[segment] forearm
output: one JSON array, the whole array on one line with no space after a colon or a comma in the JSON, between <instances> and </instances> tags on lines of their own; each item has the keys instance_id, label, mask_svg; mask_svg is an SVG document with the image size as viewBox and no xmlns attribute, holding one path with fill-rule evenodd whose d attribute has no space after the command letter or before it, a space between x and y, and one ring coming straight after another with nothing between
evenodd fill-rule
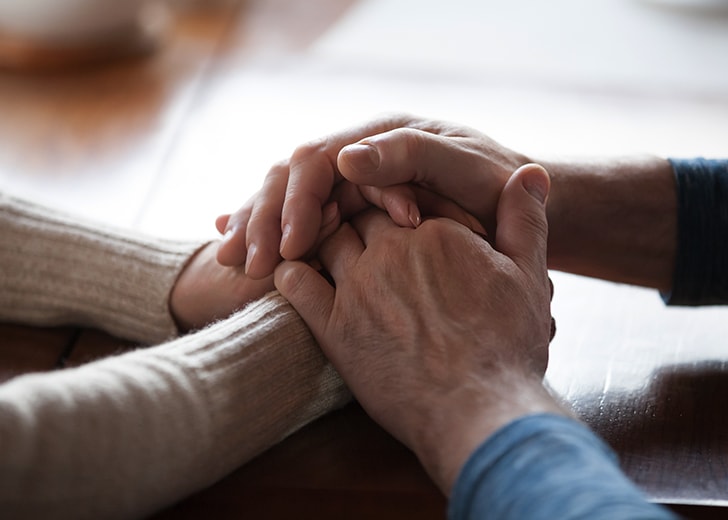
<instances>
[{"instance_id":1,"label":"forearm","mask_svg":"<svg viewBox=\"0 0 728 520\"><path fill-rule=\"evenodd\" d=\"M230 471L317 417L347 402L350 395L294 310L278 295L272 294L222 322L167 344L96 362L77 369L20 377L0 387L0 508L8 518L140 518L218 480Z\"/></svg>"},{"instance_id":2,"label":"forearm","mask_svg":"<svg viewBox=\"0 0 728 520\"><path fill-rule=\"evenodd\" d=\"M677 242L677 200L674 174L668 160L650 157L629 159L594 161L590 162L540 161L552 176L552 189L548 205L549 229L549 268L620 282L656 288L667 292L671 288Z\"/></svg>"}]
</instances>

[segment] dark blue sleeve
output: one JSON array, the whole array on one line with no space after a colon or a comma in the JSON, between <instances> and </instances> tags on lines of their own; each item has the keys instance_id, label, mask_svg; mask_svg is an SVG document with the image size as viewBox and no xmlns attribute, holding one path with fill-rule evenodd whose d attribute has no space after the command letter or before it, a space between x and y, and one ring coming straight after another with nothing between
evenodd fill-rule
<instances>
[{"instance_id":1,"label":"dark blue sleeve","mask_svg":"<svg viewBox=\"0 0 728 520\"><path fill-rule=\"evenodd\" d=\"M562 416L543 414L523 417L502 428L482 444L470 457L461 471L452 492L448 512L449 520L474 519L554 520L585 519L593 520L672 519L676 518L669 510L646 501L634 484L622 473L611 450L584 425Z\"/></svg>"},{"instance_id":2,"label":"dark blue sleeve","mask_svg":"<svg viewBox=\"0 0 728 520\"><path fill-rule=\"evenodd\" d=\"M728 160L695 158L691 159L669 159L674 171L677 186L678 218L678 240L672 289L669 294L663 294L663 298L668 305L708 305L728 303Z\"/></svg>"}]
</instances>

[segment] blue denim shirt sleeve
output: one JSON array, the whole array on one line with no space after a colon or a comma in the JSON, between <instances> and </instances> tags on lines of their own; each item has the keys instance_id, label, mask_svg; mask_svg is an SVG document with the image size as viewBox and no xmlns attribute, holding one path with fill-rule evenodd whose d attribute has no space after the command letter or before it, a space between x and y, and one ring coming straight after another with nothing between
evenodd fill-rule
<instances>
[{"instance_id":1,"label":"blue denim shirt sleeve","mask_svg":"<svg viewBox=\"0 0 728 520\"><path fill-rule=\"evenodd\" d=\"M677 188L678 218L678 239L672 289L670 293L661 295L668 305L711 305L728 303L728 225L728 159L694 159L669 159L674 171Z\"/></svg>"},{"instance_id":2,"label":"blue denim shirt sleeve","mask_svg":"<svg viewBox=\"0 0 728 520\"><path fill-rule=\"evenodd\" d=\"M548 413L523 417L507 425L479 446L466 462L453 488L448 510L449 520L480 519L549 520L587 519L591 520L672 519L678 518L667 509L647 501L633 483L621 472L614 454L600 439L580 422Z\"/></svg>"}]
</instances>

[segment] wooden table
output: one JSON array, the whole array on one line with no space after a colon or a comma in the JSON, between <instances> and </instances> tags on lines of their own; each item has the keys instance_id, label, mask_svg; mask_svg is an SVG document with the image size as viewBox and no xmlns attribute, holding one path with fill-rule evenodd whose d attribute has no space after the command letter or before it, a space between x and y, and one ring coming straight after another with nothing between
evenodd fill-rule
<instances>
[{"instance_id":1,"label":"wooden table","mask_svg":"<svg viewBox=\"0 0 728 520\"><path fill-rule=\"evenodd\" d=\"M587 155L644 151L667 155L725 155L728 138L728 83L723 72L708 70L727 50L725 12L686 11L643 1L617 8L595 0L588 8L568 0L550 3L547 13L526 0L499 6L468 0L447 4L428 0L411 7L405 1L357 0L221 0L177 10L163 44L155 54L91 69L52 75L26 75L9 72L0 74L0 188L103 221L167 236L214 237L213 217L235 208L255 190L270 165L306 140L387 111L402 110L473 125L512 147L538 155L572 153ZM723 413L728 403L727 339L728 312L722 309L665 309L656 293L553 272L556 291L554 310L560 329L553 344L548 380L574 410L619 452L625 470L651 498L695 518L723 518L728 500L728 425ZM158 514L155 518L252 518L443 518L446 502L421 469L415 457L369 420L355 403L312 424L210 488ZM70 327L43 329L0 323L0 381L22 373L71 367L131 347L101 332ZM653 63L661 54L657 43L637 53L627 45L637 27L668 47L704 51L697 60L671 53L675 62L669 73ZM605 49L596 20L622 28L621 43ZM685 82L672 70L688 63L705 74ZM561 31L539 30L543 26L562 23Z\"/></svg>"}]
</instances>

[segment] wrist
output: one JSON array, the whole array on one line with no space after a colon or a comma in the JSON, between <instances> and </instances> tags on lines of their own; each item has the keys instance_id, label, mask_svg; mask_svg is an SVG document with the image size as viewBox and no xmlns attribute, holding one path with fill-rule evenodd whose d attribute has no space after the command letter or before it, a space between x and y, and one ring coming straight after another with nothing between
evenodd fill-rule
<instances>
[{"instance_id":1,"label":"wrist","mask_svg":"<svg viewBox=\"0 0 728 520\"><path fill-rule=\"evenodd\" d=\"M658 288L663 290L670 289L676 243L676 192L674 176L670 164L663 158L645 156L641 157L586 161L540 161L552 177L552 188L547 207L547 216L549 225L548 260L549 268L615 281Z\"/></svg>"},{"instance_id":2,"label":"wrist","mask_svg":"<svg viewBox=\"0 0 728 520\"><path fill-rule=\"evenodd\" d=\"M520 417L540 413L553 413L561 415L570 415L554 399L545 388L541 379L534 376L526 376L513 371L509 371L496 378L490 378L484 383L451 392L432 409L428 420L420 430L421 436L412 448L428 473L444 494L448 496L460 471L472 453L487 439L500 429Z\"/></svg>"},{"instance_id":3,"label":"wrist","mask_svg":"<svg viewBox=\"0 0 728 520\"><path fill-rule=\"evenodd\" d=\"M179 332L183 333L194 329L198 324L196 320L195 294L198 281L196 275L195 262L207 247L207 244L197 249L187 260L180 271L170 292L168 306L170 314L176 325Z\"/></svg>"}]
</instances>

